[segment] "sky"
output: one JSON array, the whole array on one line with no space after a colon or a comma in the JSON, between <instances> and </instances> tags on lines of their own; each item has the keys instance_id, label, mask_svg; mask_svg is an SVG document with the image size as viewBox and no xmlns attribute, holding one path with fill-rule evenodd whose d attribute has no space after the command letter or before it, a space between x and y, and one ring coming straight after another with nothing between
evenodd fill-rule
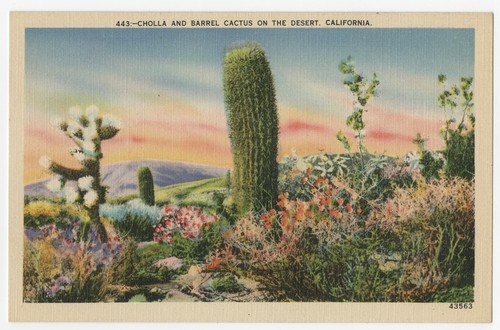
<instances>
[{"instance_id":1,"label":"sky","mask_svg":"<svg viewBox=\"0 0 500 330\"><path fill-rule=\"evenodd\" d=\"M224 51L233 43L248 40L256 41L264 47L274 75L280 123L279 149L281 158L294 149L301 155L323 152L343 152L342 146L334 137L339 129L352 139L353 135L345 125L345 119L352 110L353 97L342 84L342 77L337 64L351 55L358 71L368 76L376 73L380 82L377 96L368 103L366 117L366 140L369 151L394 155L402 155L415 149L412 140L419 131L426 140L428 149L442 149L439 129L447 115L438 107L437 96L443 88L436 83L438 74L446 74L450 82L458 82L461 76L474 76L474 31L470 29L389 29L362 28L350 29L271 29L240 28L194 29L169 28L157 29L37 29L26 29L24 140L25 150L24 179L26 183L37 181L48 175L38 164L39 157L46 155L69 166L79 166L67 151L73 146L71 140L51 124L57 117L67 117L69 107L97 105L102 113L112 114L122 122L122 129L116 137L103 143L104 164L137 159L162 159L229 167L233 165L227 131L222 79Z\"/></svg>"}]
</instances>

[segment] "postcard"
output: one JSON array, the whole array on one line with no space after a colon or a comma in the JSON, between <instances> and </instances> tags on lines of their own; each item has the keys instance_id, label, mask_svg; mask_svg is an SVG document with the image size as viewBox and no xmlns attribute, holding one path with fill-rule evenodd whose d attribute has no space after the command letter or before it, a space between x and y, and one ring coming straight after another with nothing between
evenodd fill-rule
<instances>
[{"instance_id":1,"label":"postcard","mask_svg":"<svg viewBox=\"0 0 500 330\"><path fill-rule=\"evenodd\" d=\"M10 321L91 322L492 322L492 13L372 13L114 12L12 12L11 17L10 52L10 214L9 313Z\"/></svg>"}]
</instances>

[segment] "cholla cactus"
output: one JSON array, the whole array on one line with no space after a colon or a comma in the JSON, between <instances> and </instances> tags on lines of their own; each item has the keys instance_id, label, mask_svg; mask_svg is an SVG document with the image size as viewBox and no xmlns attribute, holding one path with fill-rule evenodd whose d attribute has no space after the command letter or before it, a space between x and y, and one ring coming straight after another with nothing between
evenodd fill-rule
<instances>
[{"instance_id":1,"label":"cholla cactus","mask_svg":"<svg viewBox=\"0 0 500 330\"><path fill-rule=\"evenodd\" d=\"M104 203L107 187L101 185L100 170L100 161L103 157L101 149L101 142L114 137L120 131L120 125L115 119L108 115L100 115L97 106L90 106L84 111L77 107L70 108L70 120L57 120L56 125L77 145L69 150L70 154L81 164L81 168L75 169L66 167L51 160L45 156L40 159L40 165L56 175L55 179L50 181L46 186L53 192L60 191L69 203L77 203L83 206L87 211L90 219L97 227L102 240L106 240L106 232L99 218L99 204ZM74 181L75 185L66 185L70 181Z\"/></svg>"}]
</instances>

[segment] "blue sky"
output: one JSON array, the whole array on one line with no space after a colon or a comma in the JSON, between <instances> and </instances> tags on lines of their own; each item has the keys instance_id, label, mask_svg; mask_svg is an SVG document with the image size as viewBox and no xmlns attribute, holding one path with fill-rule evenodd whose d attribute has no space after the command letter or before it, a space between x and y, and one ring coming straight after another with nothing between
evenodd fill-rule
<instances>
[{"instance_id":1,"label":"blue sky","mask_svg":"<svg viewBox=\"0 0 500 330\"><path fill-rule=\"evenodd\" d=\"M461 76L473 76L474 54L474 37L472 29L28 29L26 35L26 72L29 84L31 77L52 80L55 86L61 85L71 93L87 96L97 102L110 101L119 94L132 92L133 87L126 86L127 80L155 85L166 90L175 90L182 94L196 95L202 100L223 103L222 84L222 65L224 50L230 44L243 40L254 40L262 44L266 50L274 72L279 102L301 105L314 110L335 110L317 95L301 92L309 82L339 88L341 79L337 66L340 61L350 55L354 58L359 70L368 74L376 72L380 78L380 94L386 102L409 102L417 107L408 111L429 107L428 99L433 100L436 78L439 73L448 74L451 79L457 79ZM99 77L105 75L118 77L114 85ZM421 82L418 86L404 84L406 80ZM116 83L121 80L124 86Z\"/></svg>"}]
</instances>

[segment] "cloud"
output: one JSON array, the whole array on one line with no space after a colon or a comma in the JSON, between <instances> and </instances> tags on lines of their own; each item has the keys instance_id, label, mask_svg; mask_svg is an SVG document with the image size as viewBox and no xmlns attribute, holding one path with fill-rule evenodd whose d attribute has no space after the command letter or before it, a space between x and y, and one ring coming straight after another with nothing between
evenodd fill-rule
<instances>
[{"instance_id":1,"label":"cloud","mask_svg":"<svg viewBox=\"0 0 500 330\"><path fill-rule=\"evenodd\" d=\"M393 142L410 142L413 140L413 136L410 135L391 132L385 131L381 129L374 129L372 130L367 130L367 136L369 136L371 140L372 139L379 141L386 142L390 141Z\"/></svg>"},{"instance_id":2,"label":"cloud","mask_svg":"<svg viewBox=\"0 0 500 330\"><path fill-rule=\"evenodd\" d=\"M300 132L316 132L321 133L330 132L331 128L325 125L317 124L312 123L300 120L292 120L280 125L280 132L284 134L292 134Z\"/></svg>"}]
</instances>

